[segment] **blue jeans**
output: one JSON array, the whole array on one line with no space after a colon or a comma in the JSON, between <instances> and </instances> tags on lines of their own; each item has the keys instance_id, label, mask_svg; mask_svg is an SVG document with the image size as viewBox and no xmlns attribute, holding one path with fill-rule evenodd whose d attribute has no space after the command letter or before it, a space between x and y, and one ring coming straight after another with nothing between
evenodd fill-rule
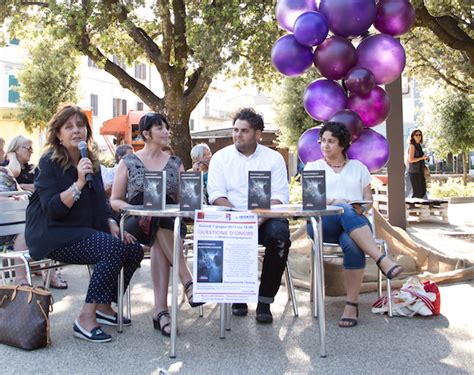
<instances>
[{"instance_id":1,"label":"blue jeans","mask_svg":"<svg viewBox=\"0 0 474 375\"><path fill-rule=\"evenodd\" d=\"M361 269L365 268L365 254L350 236L352 230L368 225L370 229L371 227L369 220L363 215L358 214L350 204L337 204L335 205L344 208L344 212L342 215L326 216L322 216L323 238L323 242L333 243L337 243L342 249L344 255L343 258L343 265L344 269ZM313 240L314 238L312 227L308 222L307 227L308 234Z\"/></svg>"}]
</instances>

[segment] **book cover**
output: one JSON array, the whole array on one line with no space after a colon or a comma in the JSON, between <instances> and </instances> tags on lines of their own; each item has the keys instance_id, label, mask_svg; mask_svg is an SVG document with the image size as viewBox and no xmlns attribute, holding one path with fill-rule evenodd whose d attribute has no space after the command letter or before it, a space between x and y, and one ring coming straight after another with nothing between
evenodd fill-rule
<instances>
[{"instance_id":1,"label":"book cover","mask_svg":"<svg viewBox=\"0 0 474 375\"><path fill-rule=\"evenodd\" d=\"M223 283L223 241L215 240L217 241L201 240L197 240L197 283Z\"/></svg>"},{"instance_id":2,"label":"book cover","mask_svg":"<svg viewBox=\"0 0 474 375\"><path fill-rule=\"evenodd\" d=\"M303 210L322 210L326 209L326 195L325 170L311 170L309 171L302 171L302 190L303 206Z\"/></svg>"},{"instance_id":3,"label":"book cover","mask_svg":"<svg viewBox=\"0 0 474 375\"><path fill-rule=\"evenodd\" d=\"M166 203L166 171L146 171L144 175L144 192L143 207L158 210L164 210Z\"/></svg>"},{"instance_id":4,"label":"book cover","mask_svg":"<svg viewBox=\"0 0 474 375\"><path fill-rule=\"evenodd\" d=\"M271 171L249 171L248 178L248 209L250 210L258 208L265 209L269 209L271 205Z\"/></svg>"},{"instance_id":5,"label":"book cover","mask_svg":"<svg viewBox=\"0 0 474 375\"><path fill-rule=\"evenodd\" d=\"M202 172L180 172L180 195L179 202L181 211L188 211L201 210L203 202L203 177Z\"/></svg>"}]
</instances>

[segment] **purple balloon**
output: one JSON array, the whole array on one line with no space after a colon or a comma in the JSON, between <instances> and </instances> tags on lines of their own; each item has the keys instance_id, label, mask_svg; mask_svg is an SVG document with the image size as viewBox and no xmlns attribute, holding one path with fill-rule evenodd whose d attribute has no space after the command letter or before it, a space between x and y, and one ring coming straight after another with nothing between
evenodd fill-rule
<instances>
[{"instance_id":1,"label":"purple balloon","mask_svg":"<svg viewBox=\"0 0 474 375\"><path fill-rule=\"evenodd\" d=\"M404 49L398 40L391 36L386 34L378 34L367 38L360 43L356 50L357 54L357 66L366 68L373 73L377 84L388 84L396 80L402 72L405 66L406 57Z\"/></svg>"},{"instance_id":2,"label":"purple balloon","mask_svg":"<svg viewBox=\"0 0 474 375\"><path fill-rule=\"evenodd\" d=\"M308 46L313 46L321 44L326 38L329 30L326 19L323 15L318 12L311 11L313 12L306 12L299 16L296 20L294 26L294 33L295 37L299 43Z\"/></svg>"},{"instance_id":3,"label":"purple balloon","mask_svg":"<svg viewBox=\"0 0 474 375\"><path fill-rule=\"evenodd\" d=\"M375 0L321 0L319 7L321 12L328 20L330 30L335 34L344 37L352 37L361 35L367 32L375 18L376 12L376 7Z\"/></svg>"},{"instance_id":4,"label":"purple balloon","mask_svg":"<svg viewBox=\"0 0 474 375\"><path fill-rule=\"evenodd\" d=\"M314 64L323 76L332 80L338 80L344 77L349 70L356 64L356 51L351 42L344 38L337 36L332 36L324 41L324 42L315 49L313 60Z\"/></svg>"},{"instance_id":5,"label":"purple balloon","mask_svg":"<svg viewBox=\"0 0 474 375\"><path fill-rule=\"evenodd\" d=\"M376 84L374 75L368 70L364 68L360 67L354 67L348 72L344 81L345 87L351 92L363 96L368 95L370 91L374 88Z\"/></svg>"},{"instance_id":6,"label":"purple balloon","mask_svg":"<svg viewBox=\"0 0 474 375\"><path fill-rule=\"evenodd\" d=\"M347 109L344 109L337 112L330 118L329 122L338 122L344 124L349 131L352 135L352 142L358 139L364 128L363 123L360 117L357 113Z\"/></svg>"},{"instance_id":7,"label":"purple balloon","mask_svg":"<svg viewBox=\"0 0 474 375\"><path fill-rule=\"evenodd\" d=\"M356 159L363 163L369 170L372 173L384 167L388 161L390 156L390 148L388 142L385 137L371 129L364 129L358 140L351 144L347 152L348 159Z\"/></svg>"},{"instance_id":8,"label":"purple balloon","mask_svg":"<svg viewBox=\"0 0 474 375\"><path fill-rule=\"evenodd\" d=\"M377 5L376 15L374 23L375 28L382 33L388 34L394 36L399 36L409 31L415 21L415 10L409 0L380 0Z\"/></svg>"},{"instance_id":9,"label":"purple balloon","mask_svg":"<svg viewBox=\"0 0 474 375\"><path fill-rule=\"evenodd\" d=\"M294 24L297 18L302 14L309 11L317 11L317 5L315 0L278 0L276 7L276 17L277 21L280 26L288 31L293 32Z\"/></svg>"},{"instance_id":10,"label":"purple balloon","mask_svg":"<svg viewBox=\"0 0 474 375\"><path fill-rule=\"evenodd\" d=\"M305 164L311 161L322 159L323 155L320 148L319 139L319 132L321 127L314 127L305 131L300 137L298 143L298 155L301 161Z\"/></svg>"},{"instance_id":11,"label":"purple balloon","mask_svg":"<svg viewBox=\"0 0 474 375\"><path fill-rule=\"evenodd\" d=\"M372 127L377 125L386 120L390 112L390 108L391 106L388 94L380 87L376 86L367 96L360 96L356 94L350 94L347 107L358 114L361 118L363 123L366 127Z\"/></svg>"},{"instance_id":12,"label":"purple balloon","mask_svg":"<svg viewBox=\"0 0 474 375\"><path fill-rule=\"evenodd\" d=\"M272 49L271 56L272 63L277 70L281 73L288 76L297 76L302 74L311 66L313 53L311 47L304 46L298 43L293 35L285 35L278 39L275 43Z\"/></svg>"},{"instance_id":13,"label":"purple balloon","mask_svg":"<svg viewBox=\"0 0 474 375\"><path fill-rule=\"evenodd\" d=\"M337 111L346 108L347 99L344 90L340 85L333 81L324 79L320 79L309 84L304 93L303 101L305 109L310 116L319 121L326 121L334 115Z\"/></svg>"}]
</instances>

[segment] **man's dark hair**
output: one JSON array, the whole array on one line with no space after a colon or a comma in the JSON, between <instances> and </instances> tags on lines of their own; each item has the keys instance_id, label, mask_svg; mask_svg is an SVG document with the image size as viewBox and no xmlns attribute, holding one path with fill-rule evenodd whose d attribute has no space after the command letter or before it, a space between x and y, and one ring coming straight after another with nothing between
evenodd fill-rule
<instances>
[{"instance_id":1,"label":"man's dark hair","mask_svg":"<svg viewBox=\"0 0 474 375\"><path fill-rule=\"evenodd\" d=\"M263 117L253 109L251 108L243 108L233 116L233 126L237 120L247 121L253 129L263 131L264 129L264 124Z\"/></svg>"},{"instance_id":2,"label":"man's dark hair","mask_svg":"<svg viewBox=\"0 0 474 375\"><path fill-rule=\"evenodd\" d=\"M118 145L115 151L115 160L117 164L122 158L122 157L126 155L128 151L132 150L133 152L133 148L131 145L126 144Z\"/></svg>"},{"instance_id":3,"label":"man's dark hair","mask_svg":"<svg viewBox=\"0 0 474 375\"><path fill-rule=\"evenodd\" d=\"M352 136L351 134L345 125L339 122L326 122L320 130L319 135L321 141L323 134L327 131L331 132L334 137L338 139L339 146L343 148L342 152L344 156L346 156L346 152L350 145L351 144Z\"/></svg>"}]
</instances>

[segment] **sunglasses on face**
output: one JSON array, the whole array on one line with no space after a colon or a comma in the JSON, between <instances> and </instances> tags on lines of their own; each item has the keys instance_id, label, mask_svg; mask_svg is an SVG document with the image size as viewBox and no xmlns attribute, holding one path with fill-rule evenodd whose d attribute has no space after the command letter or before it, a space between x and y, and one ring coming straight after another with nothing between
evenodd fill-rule
<instances>
[{"instance_id":1,"label":"sunglasses on face","mask_svg":"<svg viewBox=\"0 0 474 375\"><path fill-rule=\"evenodd\" d=\"M22 148L30 152L31 153L33 153L33 148L31 147L22 146Z\"/></svg>"},{"instance_id":2,"label":"sunglasses on face","mask_svg":"<svg viewBox=\"0 0 474 375\"><path fill-rule=\"evenodd\" d=\"M419 133L413 135L416 136L421 136L419 137L423 136Z\"/></svg>"}]
</instances>

